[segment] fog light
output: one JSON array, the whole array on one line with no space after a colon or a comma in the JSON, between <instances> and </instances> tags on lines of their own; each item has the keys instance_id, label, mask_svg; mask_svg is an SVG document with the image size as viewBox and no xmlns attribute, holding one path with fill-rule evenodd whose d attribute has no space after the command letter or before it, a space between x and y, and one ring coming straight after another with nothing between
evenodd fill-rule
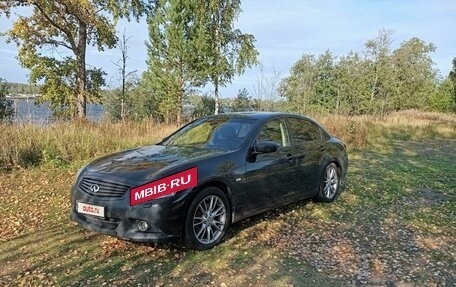
<instances>
[{"instance_id":1,"label":"fog light","mask_svg":"<svg viewBox=\"0 0 456 287\"><path fill-rule=\"evenodd\" d=\"M138 225L138 229L141 231L145 231L149 228L149 224L145 221L139 221Z\"/></svg>"}]
</instances>

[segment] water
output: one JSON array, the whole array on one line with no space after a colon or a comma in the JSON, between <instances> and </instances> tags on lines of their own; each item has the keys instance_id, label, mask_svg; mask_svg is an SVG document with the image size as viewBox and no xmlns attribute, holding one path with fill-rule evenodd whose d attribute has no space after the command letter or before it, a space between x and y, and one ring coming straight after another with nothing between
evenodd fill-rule
<instances>
[{"instance_id":1,"label":"water","mask_svg":"<svg viewBox=\"0 0 456 287\"><path fill-rule=\"evenodd\" d=\"M15 111L15 116L14 121L18 123L23 123L25 122L39 124L47 124L52 122L52 111L49 107L49 103L45 103L36 105L34 99L12 99L13 103L13 107ZM87 119L94 121L98 121L102 119L105 115L105 111L103 105L99 104L93 104L87 103Z\"/></svg>"}]
</instances>

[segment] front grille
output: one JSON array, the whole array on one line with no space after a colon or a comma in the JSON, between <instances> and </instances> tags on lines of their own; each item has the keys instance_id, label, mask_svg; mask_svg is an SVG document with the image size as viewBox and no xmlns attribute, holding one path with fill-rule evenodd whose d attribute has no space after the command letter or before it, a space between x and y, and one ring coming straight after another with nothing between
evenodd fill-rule
<instances>
[{"instance_id":1,"label":"front grille","mask_svg":"<svg viewBox=\"0 0 456 287\"><path fill-rule=\"evenodd\" d=\"M83 192L93 196L100 197L120 198L129 190L130 186L124 184L120 184L112 181L109 181L98 179L84 177L80 184L80 188ZM100 188L96 192L92 187L96 185Z\"/></svg>"}]
</instances>

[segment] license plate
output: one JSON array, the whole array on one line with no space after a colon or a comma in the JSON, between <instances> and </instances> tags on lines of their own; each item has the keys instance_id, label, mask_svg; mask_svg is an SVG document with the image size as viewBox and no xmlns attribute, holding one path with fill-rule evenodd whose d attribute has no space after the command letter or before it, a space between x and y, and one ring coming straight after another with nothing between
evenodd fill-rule
<instances>
[{"instance_id":1,"label":"license plate","mask_svg":"<svg viewBox=\"0 0 456 287\"><path fill-rule=\"evenodd\" d=\"M85 203L79 202L77 204L77 212L80 213L97 216L101 217L105 217L105 209L103 206L99 206Z\"/></svg>"}]
</instances>

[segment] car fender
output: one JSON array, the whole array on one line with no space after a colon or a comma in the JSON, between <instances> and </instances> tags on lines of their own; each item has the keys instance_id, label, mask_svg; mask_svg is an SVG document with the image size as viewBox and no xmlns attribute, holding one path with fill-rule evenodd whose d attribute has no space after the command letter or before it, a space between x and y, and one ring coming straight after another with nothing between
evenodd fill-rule
<instances>
[{"instance_id":1,"label":"car fender","mask_svg":"<svg viewBox=\"0 0 456 287\"><path fill-rule=\"evenodd\" d=\"M222 177L216 176L211 177L207 178L197 183L199 184L191 189L190 195L187 199L186 206L187 209L191 203L198 192L209 186L214 186L220 189L226 193L230 205L231 213L231 222L234 217L235 211L235 203L234 205L235 199L233 193L234 188L227 180Z\"/></svg>"}]
</instances>

